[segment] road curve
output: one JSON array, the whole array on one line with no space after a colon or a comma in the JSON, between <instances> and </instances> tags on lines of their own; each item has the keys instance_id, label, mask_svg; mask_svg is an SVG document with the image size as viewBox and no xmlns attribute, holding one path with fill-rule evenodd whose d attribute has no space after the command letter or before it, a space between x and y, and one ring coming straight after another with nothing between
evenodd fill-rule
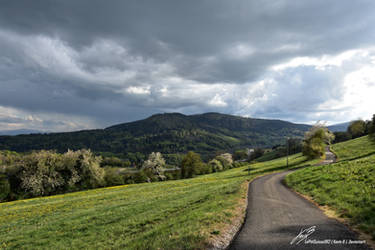
<instances>
[{"instance_id":1,"label":"road curve","mask_svg":"<svg viewBox=\"0 0 375 250\"><path fill-rule=\"evenodd\" d=\"M292 171L281 172L260 177L249 184L248 205L245 224L228 249L236 250L243 249L264 249L268 250L277 249L370 249L366 244L349 244L349 240L353 241L357 239L356 235L345 226L337 221L329 218L319 209L313 204L298 195L283 185L282 181L286 175ZM298 244L290 242L299 234L301 230L310 228L315 226L312 233L307 237L307 241L302 241ZM347 242L338 242L343 240L348 240ZM329 243L323 240L331 240Z\"/></svg>"}]
</instances>

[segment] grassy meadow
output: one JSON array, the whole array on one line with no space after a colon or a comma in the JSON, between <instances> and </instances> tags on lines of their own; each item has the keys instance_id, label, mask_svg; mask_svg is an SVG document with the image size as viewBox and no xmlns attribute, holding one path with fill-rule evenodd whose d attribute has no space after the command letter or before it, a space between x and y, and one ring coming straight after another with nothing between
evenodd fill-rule
<instances>
[{"instance_id":1,"label":"grassy meadow","mask_svg":"<svg viewBox=\"0 0 375 250\"><path fill-rule=\"evenodd\" d=\"M245 198L247 186L245 182L265 173L285 170L285 157L273 161L255 164L190 179L162 182L125 185L39 198L0 203L0 249L75 249L80 248L125 249L198 249L207 248L214 237L220 237L225 227L231 224L231 220L235 215L239 202ZM290 156L290 168L296 168L316 163L316 161L307 161L301 154ZM250 175L247 174L250 166Z\"/></svg>"},{"instance_id":2,"label":"grassy meadow","mask_svg":"<svg viewBox=\"0 0 375 250\"><path fill-rule=\"evenodd\" d=\"M367 136L336 144L332 146L333 151L338 155L338 161L336 164L303 169L297 171L287 176L286 180L287 184L295 189L299 192L310 196L321 205L327 205L335 210L339 216L349 219L350 223L357 226L364 231L370 234L375 240L375 145L370 142Z\"/></svg>"}]
</instances>

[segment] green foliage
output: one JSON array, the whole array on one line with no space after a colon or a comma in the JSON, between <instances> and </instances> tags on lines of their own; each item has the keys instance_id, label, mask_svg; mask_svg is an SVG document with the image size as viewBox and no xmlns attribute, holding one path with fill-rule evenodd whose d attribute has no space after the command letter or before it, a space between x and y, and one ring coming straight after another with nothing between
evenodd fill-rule
<instances>
[{"instance_id":1,"label":"green foliage","mask_svg":"<svg viewBox=\"0 0 375 250\"><path fill-rule=\"evenodd\" d=\"M254 152L251 153L249 159L251 161L260 157L263 156L263 155L265 151L264 149L260 148L256 148L255 147Z\"/></svg>"},{"instance_id":2,"label":"green foliage","mask_svg":"<svg viewBox=\"0 0 375 250\"><path fill-rule=\"evenodd\" d=\"M108 186L114 186L126 184L124 182L124 178L120 175L117 168L106 167L105 170L105 174L104 179L107 187Z\"/></svg>"},{"instance_id":3,"label":"green foliage","mask_svg":"<svg viewBox=\"0 0 375 250\"><path fill-rule=\"evenodd\" d=\"M7 200L7 199L9 195L11 190L10 191L10 186L9 182L7 178L4 174L0 174L0 202L3 201Z\"/></svg>"},{"instance_id":4,"label":"green foliage","mask_svg":"<svg viewBox=\"0 0 375 250\"><path fill-rule=\"evenodd\" d=\"M131 166L131 162L129 160L125 160L125 161L117 157L111 156L113 157L103 157L103 160L101 162L101 167L109 166L111 167L115 167L126 168Z\"/></svg>"},{"instance_id":5,"label":"green foliage","mask_svg":"<svg viewBox=\"0 0 375 250\"><path fill-rule=\"evenodd\" d=\"M346 132L334 132L335 138L333 142L333 143L337 143L346 141L352 139L352 135L350 133Z\"/></svg>"},{"instance_id":6,"label":"green foliage","mask_svg":"<svg viewBox=\"0 0 375 250\"><path fill-rule=\"evenodd\" d=\"M23 155L5 153L0 155L2 155L2 161L7 163L3 171L10 186L10 193L8 196L9 199L16 199L26 197L30 197L41 196L70 191L99 187L104 185L104 171L100 166L101 158L93 155L91 151L87 150L81 150L77 151L69 151L64 154L60 154L50 151L41 151Z\"/></svg>"},{"instance_id":7,"label":"green foliage","mask_svg":"<svg viewBox=\"0 0 375 250\"><path fill-rule=\"evenodd\" d=\"M223 171L224 168L223 167L222 163L216 159L212 159L214 160L211 160L208 164L212 170L212 172L219 172Z\"/></svg>"},{"instance_id":8,"label":"green foliage","mask_svg":"<svg viewBox=\"0 0 375 250\"><path fill-rule=\"evenodd\" d=\"M248 159L248 156L245 150L238 150L234 152L233 156L233 160L237 161L238 160L243 160Z\"/></svg>"},{"instance_id":9,"label":"green foliage","mask_svg":"<svg viewBox=\"0 0 375 250\"><path fill-rule=\"evenodd\" d=\"M358 120L351 122L347 130L348 133L351 134L351 135L353 139L356 138L360 137L366 134L366 122L362 120Z\"/></svg>"},{"instance_id":10,"label":"green foliage","mask_svg":"<svg viewBox=\"0 0 375 250\"><path fill-rule=\"evenodd\" d=\"M150 182L150 179L147 175L146 171L142 170L140 170L140 171L134 174L134 183L137 183Z\"/></svg>"},{"instance_id":11,"label":"green foliage","mask_svg":"<svg viewBox=\"0 0 375 250\"><path fill-rule=\"evenodd\" d=\"M199 154L198 154L191 151L186 154L186 155L183 159L181 165L181 178L190 178L194 176L198 173L198 169L199 169L202 163L202 161Z\"/></svg>"},{"instance_id":12,"label":"green foliage","mask_svg":"<svg viewBox=\"0 0 375 250\"><path fill-rule=\"evenodd\" d=\"M372 118L372 120L370 124L369 125L369 130L368 128L370 137L374 143L375 141L375 113Z\"/></svg>"},{"instance_id":13,"label":"green foliage","mask_svg":"<svg viewBox=\"0 0 375 250\"><path fill-rule=\"evenodd\" d=\"M310 158L310 159L323 157L325 153L325 148L326 144L330 144L330 143L334 138L334 136L327 128L320 124L315 124L309 131L305 133L305 138L303 142L303 147L302 151L304 155Z\"/></svg>"},{"instance_id":14,"label":"green foliage","mask_svg":"<svg viewBox=\"0 0 375 250\"><path fill-rule=\"evenodd\" d=\"M246 118L215 113L210 113L199 115L187 116L180 114L169 114L155 115L144 120L117 125L110 128L75 132L9 136L0 136L0 149L8 149L20 152L27 152L33 150L52 149L62 153L69 149L76 150L86 148L106 156L115 156L127 159L134 165L140 166L150 152L162 152L167 162L172 165L177 165L181 164L181 158L166 157L170 155L192 151L199 153L203 160L207 161L213 157L217 151L227 152L246 147L268 147L283 143L286 136L293 137L302 137L304 132L310 127L306 125L299 125L281 121ZM110 164L106 164L113 167L120 167Z\"/></svg>"}]
</instances>

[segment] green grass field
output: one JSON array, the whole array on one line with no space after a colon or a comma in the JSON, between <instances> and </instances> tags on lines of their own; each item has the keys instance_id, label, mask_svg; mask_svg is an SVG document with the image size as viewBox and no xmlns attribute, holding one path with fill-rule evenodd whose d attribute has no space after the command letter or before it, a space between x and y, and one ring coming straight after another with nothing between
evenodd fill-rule
<instances>
[{"instance_id":1,"label":"green grass field","mask_svg":"<svg viewBox=\"0 0 375 250\"><path fill-rule=\"evenodd\" d=\"M308 168L299 170L287 176L286 180L287 184L295 189L299 192L310 196L321 205L327 205L335 210L339 216L349 219L350 223L357 226L364 231L370 234L375 240L375 145L370 142L367 136L334 145L332 147L338 158L338 162L334 164L330 165Z\"/></svg>"},{"instance_id":2,"label":"green grass field","mask_svg":"<svg viewBox=\"0 0 375 250\"><path fill-rule=\"evenodd\" d=\"M191 179L153 183L137 184L98 189L61 195L10 202L0 204L0 248L9 249L49 249L53 248L62 249L80 248L127 249L199 249L207 247L212 236L220 236L225 225L229 225L239 203L246 195L246 185L242 185L246 180L250 180L259 175L285 169L285 157L265 163L258 163L250 166L250 176L246 166L218 173L201 176ZM290 157L290 169L316 163L316 161L308 161L298 154Z\"/></svg>"}]
</instances>

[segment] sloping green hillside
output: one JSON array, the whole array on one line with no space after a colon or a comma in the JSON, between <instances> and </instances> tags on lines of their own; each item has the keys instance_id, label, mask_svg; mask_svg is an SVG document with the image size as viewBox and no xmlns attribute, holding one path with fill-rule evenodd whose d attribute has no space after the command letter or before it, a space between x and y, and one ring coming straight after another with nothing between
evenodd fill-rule
<instances>
[{"instance_id":1,"label":"sloping green hillside","mask_svg":"<svg viewBox=\"0 0 375 250\"><path fill-rule=\"evenodd\" d=\"M130 185L105 188L54 196L3 203L0 203L0 248L9 249L75 249L79 248L96 249L205 249L212 238L220 236L223 232L223 228L231 224L232 217L239 212L237 208L240 201L245 198L247 184L243 185L246 180L252 179L257 175L285 169L285 157L270 162L251 165L251 172L249 176L247 166L218 173L201 176L196 178L183 180ZM290 168L309 165L316 162L306 160L299 154L290 157Z\"/></svg>"},{"instance_id":2,"label":"sloping green hillside","mask_svg":"<svg viewBox=\"0 0 375 250\"><path fill-rule=\"evenodd\" d=\"M338 162L334 164L330 165L302 169L287 176L286 180L288 185L300 192L310 196L321 205L327 205L333 208L341 217L348 218L353 225L357 225L366 232L372 234L375 240L375 145L369 140L368 136L333 145L332 147L338 156Z\"/></svg>"},{"instance_id":3,"label":"sloping green hillside","mask_svg":"<svg viewBox=\"0 0 375 250\"><path fill-rule=\"evenodd\" d=\"M228 151L238 148L264 146L272 146L278 144L285 144L285 137L301 137L310 126L275 120L271 120L247 118L216 113L210 113L189 116L176 113L154 115L146 119L138 121L116 125L105 129L92 130L63 133L41 134L10 136L0 136L0 150L11 150L20 152L43 149L55 149L61 152L65 152L69 149L76 150L83 148L88 148L96 152L109 152L117 154L122 154L140 152L145 155L155 151L165 154L182 153L189 151L194 151L201 154L205 158L217 151Z\"/></svg>"}]
</instances>

